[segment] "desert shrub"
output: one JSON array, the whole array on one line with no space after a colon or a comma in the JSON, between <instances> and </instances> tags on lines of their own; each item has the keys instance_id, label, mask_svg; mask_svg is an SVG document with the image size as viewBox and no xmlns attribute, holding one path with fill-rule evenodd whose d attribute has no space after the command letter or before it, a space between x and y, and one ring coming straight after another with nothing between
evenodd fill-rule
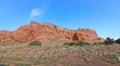
<instances>
[{"instance_id":1,"label":"desert shrub","mask_svg":"<svg viewBox=\"0 0 120 66\"><path fill-rule=\"evenodd\" d=\"M73 46L80 46L89 45L89 43L87 42L80 41L78 42L74 42L68 43L64 43L64 45Z\"/></svg>"},{"instance_id":2,"label":"desert shrub","mask_svg":"<svg viewBox=\"0 0 120 66\"><path fill-rule=\"evenodd\" d=\"M120 44L120 38L116 40L115 43L116 43Z\"/></svg>"},{"instance_id":3,"label":"desert shrub","mask_svg":"<svg viewBox=\"0 0 120 66\"><path fill-rule=\"evenodd\" d=\"M115 42L114 39L107 37L105 41L104 42L105 45L109 45L114 43Z\"/></svg>"},{"instance_id":4,"label":"desert shrub","mask_svg":"<svg viewBox=\"0 0 120 66\"><path fill-rule=\"evenodd\" d=\"M79 41L81 42L77 42L76 45L76 46L80 46L89 45L89 43L87 42Z\"/></svg>"},{"instance_id":5,"label":"desert shrub","mask_svg":"<svg viewBox=\"0 0 120 66\"><path fill-rule=\"evenodd\" d=\"M72 42L70 43L64 43L64 45L74 46L76 43Z\"/></svg>"},{"instance_id":6,"label":"desert shrub","mask_svg":"<svg viewBox=\"0 0 120 66\"><path fill-rule=\"evenodd\" d=\"M0 66L9 66L5 64L4 64L0 64Z\"/></svg>"},{"instance_id":7,"label":"desert shrub","mask_svg":"<svg viewBox=\"0 0 120 66\"><path fill-rule=\"evenodd\" d=\"M98 44L103 44L103 42L99 42Z\"/></svg>"},{"instance_id":8,"label":"desert shrub","mask_svg":"<svg viewBox=\"0 0 120 66\"><path fill-rule=\"evenodd\" d=\"M0 62L4 59L3 55L1 55L0 58Z\"/></svg>"},{"instance_id":9,"label":"desert shrub","mask_svg":"<svg viewBox=\"0 0 120 66\"><path fill-rule=\"evenodd\" d=\"M39 41L34 41L30 43L29 42L29 46L41 46L41 42Z\"/></svg>"},{"instance_id":10,"label":"desert shrub","mask_svg":"<svg viewBox=\"0 0 120 66\"><path fill-rule=\"evenodd\" d=\"M15 66L31 66L28 64L18 64Z\"/></svg>"},{"instance_id":11,"label":"desert shrub","mask_svg":"<svg viewBox=\"0 0 120 66\"><path fill-rule=\"evenodd\" d=\"M100 45L105 43L103 42L97 42L99 43L94 43L94 45L96 45L100 44Z\"/></svg>"}]
</instances>

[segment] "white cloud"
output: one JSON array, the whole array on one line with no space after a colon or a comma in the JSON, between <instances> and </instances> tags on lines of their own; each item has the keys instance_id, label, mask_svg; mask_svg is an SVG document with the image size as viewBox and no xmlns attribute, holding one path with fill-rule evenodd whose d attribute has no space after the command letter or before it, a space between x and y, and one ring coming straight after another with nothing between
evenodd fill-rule
<instances>
[{"instance_id":1,"label":"white cloud","mask_svg":"<svg viewBox=\"0 0 120 66\"><path fill-rule=\"evenodd\" d=\"M31 17L32 18L36 17L41 16L43 12L39 9L33 8L35 9L32 9L30 18Z\"/></svg>"}]
</instances>

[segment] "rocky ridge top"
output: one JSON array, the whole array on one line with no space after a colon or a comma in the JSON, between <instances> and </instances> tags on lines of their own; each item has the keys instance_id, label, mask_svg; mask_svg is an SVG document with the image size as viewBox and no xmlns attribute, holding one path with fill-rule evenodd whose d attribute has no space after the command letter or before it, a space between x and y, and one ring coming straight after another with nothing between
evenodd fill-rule
<instances>
[{"instance_id":1,"label":"rocky ridge top","mask_svg":"<svg viewBox=\"0 0 120 66\"><path fill-rule=\"evenodd\" d=\"M55 25L48 23L40 24L37 22L31 22L30 25L21 26L21 27L14 31L8 31L4 30L0 31L0 44L6 43L11 44L15 42L15 41L22 42L29 42L34 41L36 40L41 42L42 43L52 43L67 42L79 41L94 42L101 42L104 40L99 37L98 36L96 32L96 31L89 29L83 29L83 28L76 30L70 30L65 28L61 28Z\"/></svg>"}]
</instances>

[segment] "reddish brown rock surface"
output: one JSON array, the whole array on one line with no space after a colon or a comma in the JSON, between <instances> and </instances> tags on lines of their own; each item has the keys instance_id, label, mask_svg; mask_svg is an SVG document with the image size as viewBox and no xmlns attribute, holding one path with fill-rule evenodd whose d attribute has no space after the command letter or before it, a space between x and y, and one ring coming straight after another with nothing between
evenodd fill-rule
<instances>
[{"instance_id":1,"label":"reddish brown rock surface","mask_svg":"<svg viewBox=\"0 0 120 66\"><path fill-rule=\"evenodd\" d=\"M29 25L22 26L16 30L11 32L7 31L0 31L0 44L7 42L8 43L13 43L14 41L25 42L29 42L37 40L41 42L42 43L49 43L64 42L69 42L76 41L80 41L80 40L89 42L102 41L102 39L98 37L95 31L93 30L87 29L71 30L66 29L62 28L59 27L52 24L47 23L41 24L40 24L36 22L31 22L31 24Z\"/></svg>"},{"instance_id":2,"label":"reddish brown rock surface","mask_svg":"<svg viewBox=\"0 0 120 66\"><path fill-rule=\"evenodd\" d=\"M11 32L9 31L3 30L1 31L0 32L0 44L12 43L13 41L13 37L12 39Z\"/></svg>"}]
</instances>

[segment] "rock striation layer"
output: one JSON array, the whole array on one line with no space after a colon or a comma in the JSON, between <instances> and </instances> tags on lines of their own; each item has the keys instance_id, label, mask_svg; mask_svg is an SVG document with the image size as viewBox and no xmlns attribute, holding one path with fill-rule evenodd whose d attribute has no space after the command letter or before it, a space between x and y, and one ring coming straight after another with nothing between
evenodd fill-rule
<instances>
[{"instance_id":1,"label":"rock striation layer","mask_svg":"<svg viewBox=\"0 0 120 66\"><path fill-rule=\"evenodd\" d=\"M42 43L53 43L66 42L81 41L93 42L98 41L102 41L104 40L99 37L98 36L96 32L96 31L89 29L85 29L81 28L83 29L74 30L70 30L65 28L61 28L55 25L48 23L40 24L36 22L31 22L31 24L29 25L22 26L16 30L14 31L6 31L4 30L0 31L0 44L6 43L10 43L9 44L16 42L14 41L23 42L29 42L34 41L36 40L41 42Z\"/></svg>"}]
</instances>

